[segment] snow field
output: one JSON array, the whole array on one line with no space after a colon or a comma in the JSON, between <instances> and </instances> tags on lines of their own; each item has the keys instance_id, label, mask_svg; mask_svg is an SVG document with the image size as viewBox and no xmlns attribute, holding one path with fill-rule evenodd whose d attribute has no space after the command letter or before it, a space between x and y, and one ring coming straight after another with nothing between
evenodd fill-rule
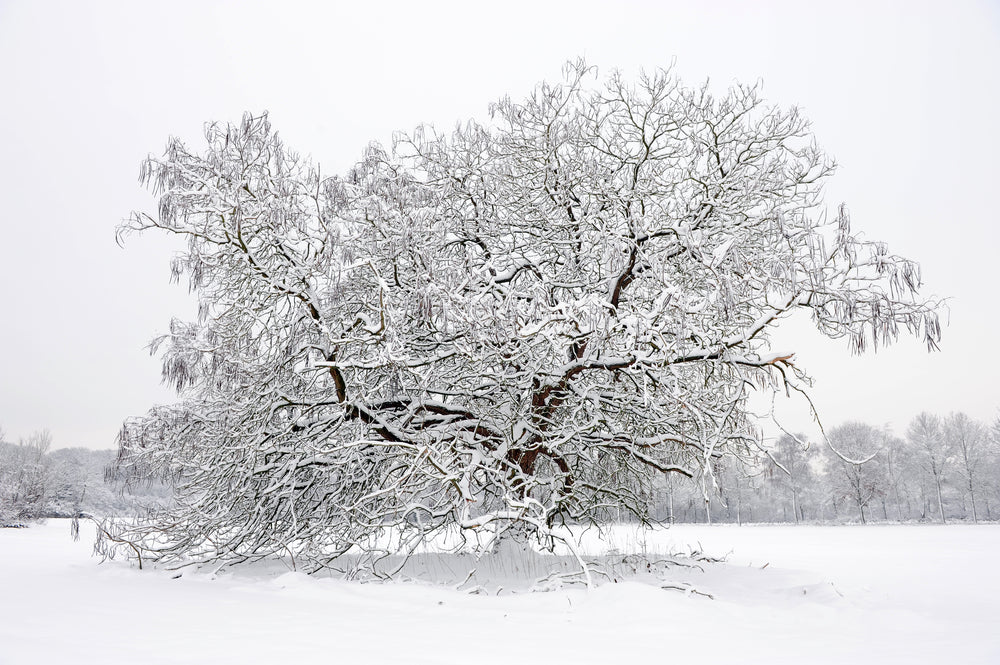
<instances>
[{"instance_id":1,"label":"snow field","mask_svg":"<svg viewBox=\"0 0 1000 665\"><path fill-rule=\"evenodd\" d=\"M93 663L596 663L609 664L691 661L702 663L1000 663L1000 575L995 562L1000 549L1000 529L997 525L824 527L683 525L642 535L628 525L582 535L583 549L590 555L647 551L650 556L696 550L715 556L729 555L726 563L670 568L670 583L686 584L715 598L661 588L641 581L602 584L594 591L568 587L554 592L475 595L428 583L355 583L269 568L239 569L214 575L207 572L139 571L122 562L103 563L90 556L92 533L71 542L68 521L54 520L30 529L0 530L0 664ZM529 563L527 558L506 563L510 576ZM448 570L446 554L437 563L428 555L425 564Z\"/></svg>"}]
</instances>

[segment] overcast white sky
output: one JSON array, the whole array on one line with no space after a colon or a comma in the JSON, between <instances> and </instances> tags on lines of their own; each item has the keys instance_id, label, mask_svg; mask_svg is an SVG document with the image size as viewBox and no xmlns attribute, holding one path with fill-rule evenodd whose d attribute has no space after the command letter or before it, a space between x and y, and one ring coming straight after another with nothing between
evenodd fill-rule
<instances>
[{"instance_id":1,"label":"overcast white sky","mask_svg":"<svg viewBox=\"0 0 1000 665\"><path fill-rule=\"evenodd\" d=\"M345 171L371 139L387 143L393 131L429 121L448 129L456 120L485 116L490 102L503 95L523 96L539 79L557 79L563 62L581 55L604 70L675 65L687 83L763 80L766 98L782 105L799 105L812 120L817 140L841 164L826 193L829 204L849 203L855 228L922 263L928 292L953 298L941 352L930 356L911 338L873 357L851 358L845 342L827 342L796 321L780 340L817 379L815 398L828 427L850 419L892 425L899 434L917 412L963 410L980 419L993 419L1000 408L997 275L1000 239L996 201L1000 187L1000 134L996 126L1000 96L1000 3L974 2L525 2L276 3L0 2L0 426L12 442L43 426L53 431L55 447L112 448L121 419L173 398L159 383L159 363L144 350L149 339L167 328L171 316L190 317L195 309L183 286L169 285L170 240L155 234L131 239L123 250L114 243L115 226L133 209L155 209L152 197L137 185L138 163L148 152L161 152L170 134L198 143L207 120L237 121L245 110L266 110L289 145L321 162L325 171ZM804 404L785 414L791 428L807 429Z\"/></svg>"}]
</instances>

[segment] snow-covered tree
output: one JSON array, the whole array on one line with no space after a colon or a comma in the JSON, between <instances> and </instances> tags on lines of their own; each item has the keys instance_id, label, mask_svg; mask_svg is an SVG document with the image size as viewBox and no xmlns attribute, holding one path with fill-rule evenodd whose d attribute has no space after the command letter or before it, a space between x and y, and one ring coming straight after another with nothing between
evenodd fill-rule
<instances>
[{"instance_id":1,"label":"snow-covered tree","mask_svg":"<svg viewBox=\"0 0 1000 665\"><path fill-rule=\"evenodd\" d=\"M914 466L907 461L907 445L905 441L887 431L884 435L882 442L882 453L884 461L884 469L887 488L887 494L885 498L896 508L892 517L900 521L910 518L910 489L913 483L909 473ZM890 512L884 507L884 517L890 520ZM904 514L904 498L905 496L906 510Z\"/></svg>"},{"instance_id":2,"label":"snow-covered tree","mask_svg":"<svg viewBox=\"0 0 1000 665\"><path fill-rule=\"evenodd\" d=\"M954 413L945 419L943 426L946 447L953 451L956 468L962 479L963 489L968 493L973 521L978 523L977 497L982 497L985 467L988 463L989 445L989 432L983 424L972 419L964 413Z\"/></svg>"},{"instance_id":3,"label":"snow-covered tree","mask_svg":"<svg viewBox=\"0 0 1000 665\"><path fill-rule=\"evenodd\" d=\"M81 448L62 448L51 452L45 457L48 470L48 489L44 512L46 517L73 517L81 514L122 517L134 515L143 511L143 505L164 505L169 503L169 488L157 483L133 487L131 492L121 492L113 483L105 482L105 468L114 460L115 450L92 450Z\"/></svg>"},{"instance_id":4,"label":"snow-covered tree","mask_svg":"<svg viewBox=\"0 0 1000 665\"><path fill-rule=\"evenodd\" d=\"M754 510L754 498L760 490L761 472L762 466L760 458L743 455L736 456L728 455L717 462L713 471L718 484L718 499L724 512L725 521L739 524L756 519L760 513Z\"/></svg>"},{"instance_id":5,"label":"snow-covered tree","mask_svg":"<svg viewBox=\"0 0 1000 665\"><path fill-rule=\"evenodd\" d=\"M924 478L932 483L940 520L946 522L943 494L944 483L952 465L954 452L950 440L945 437L940 417L923 411L911 421L907 431L907 438L915 465Z\"/></svg>"},{"instance_id":6,"label":"snow-covered tree","mask_svg":"<svg viewBox=\"0 0 1000 665\"><path fill-rule=\"evenodd\" d=\"M23 526L43 516L48 492L48 469L46 454L52 442L52 436L48 430L40 430L20 440L18 444L5 443L0 439L0 527Z\"/></svg>"},{"instance_id":7,"label":"snow-covered tree","mask_svg":"<svg viewBox=\"0 0 1000 665\"><path fill-rule=\"evenodd\" d=\"M49 517L71 517L79 514L82 510L82 504L89 490L92 494L94 489L88 487L88 469L84 460L88 451L81 449L63 449L51 452L47 457L49 486L45 512Z\"/></svg>"},{"instance_id":8,"label":"snow-covered tree","mask_svg":"<svg viewBox=\"0 0 1000 665\"><path fill-rule=\"evenodd\" d=\"M986 517L990 520L995 519L994 513L991 509L991 501L1000 504L1000 417L996 417L988 429L987 436L985 462L983 466L983 481Z\"/></svg>"},{"instance_id":9,"label":"snow-covered tree","mask_svg":"<svg viewBox=\"0 0 1000 665\"><path fill-rule=\"evenodd\" d=\"M802 503L803 494L815 485L815 476L811 462L810 447L801 435L797 436L786 434L779 438L770 454L770 458L777 470L772 470L772 478L790 501L792 519L796 524L805 516Z\"/></svg>"},{"instance_id":10,"label":"snow-covered tree","mask_svg":"<svg viewBox=\"0 0 1000 665\"><path fill-rule=\"evenodd\" d=\"M887 487L884 460L881 453L883 433L868 424L850 421L835 428L829 432L829 446L826 451L830 485L836 499L846 500L856 508L862 524L867 523L870 513L870 506L886 493Z\"/></svg>"},{"instance_id":11,"label":"snow-covered tree","mask_svg":"<svg viewBox=\"0 0 1000 665\"><path fill-rule=\"evenodd\" d=\"M846 207L829 216L822 206L822 186L834 165L816 145L799 110L765 106L756 87L736 86L717 97L707 86L687 88L669 71L657 71L631 83L616 74L596 84L593 70L577 62L559 84L541 84L527 99L498 101L487 124L469 122L447 135L426 127L398 137L391 152L374 144L346 176L329 175L282 143L265 115L247 115L239 125L208 124L202 151L172 138L163 157L145 161L140 178L160 197L157 215L135 214L121 234L153 229L184 237L188 248L174 263L175 276L186 275L201 304L197 322L175 322L154 347L163 351L164 375L182 399L124 423L116 471L125 476L168 475L177 486L177 506L120 536L155 558L194 555L235 561L285 552L320 567L355 546L368 553L414 545L439 530L521 527L538 536L553 536L551 526L625 512L646 520L653 477L663 473L711 477L712 464L723 454L742 455L759 436L746 404L753 391L804 391L808 382L789 350L771 349L769 332L794 310L808 309L821 333L847 339L855 352L892 341L905 330L935 348L940 334L935 302L919 299L919 266L851 233Z\"/></svg>"}]
</instances>

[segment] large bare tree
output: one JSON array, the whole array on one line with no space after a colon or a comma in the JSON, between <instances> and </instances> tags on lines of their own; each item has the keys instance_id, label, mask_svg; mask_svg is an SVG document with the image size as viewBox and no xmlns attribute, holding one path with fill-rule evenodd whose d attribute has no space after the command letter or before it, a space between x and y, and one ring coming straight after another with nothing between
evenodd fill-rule
<instances>
[{"instance_id":1,"label":"large bare tree","mask_svg":"<svg viewBox=\"0 0 1000 665\"><path fill-rule=\"evenodd\" d=\"M854 352L891 341L906 330L935 348L940 333L935 303L919 299L919 266L851 233L846 207L830 215L822 206L822 185L833 169L798 110L766 106L755 87L736 86L716 97L707 86L687 88L668 70L629 82L614 74L600 84L591 68L575 62L561 84L541 84L524 101L498 101L487 124L470 122L445 135L427 127L397 138L392 152L373 144L346 176L328 175L283 144L265 115L247 115L239 125L210 124L200 151L173 138L163 156L145 161L140 178L160 197L157 214L134 214L121 234L155 229L186 238L187 249L174 266L200 298L198 321L178 322L154 345L163 352L164 374L183 399L124 423L117 469L122 476L168 475L177 485L177 506L115 535L148 556L243 559L285 553L322 567L353 547L371 553L411 547L442 529L503 529L514 523L536 536L553 537L561 521L580 522L623 510L646 519L648 488L657 473L709 476L715 458L740 453L759 439L746 402L753 391L804 390L808 382L789 350L771 349L769 332L794 310L807 309L822 334L846 338Z\"/></svg>"}]
</instances>

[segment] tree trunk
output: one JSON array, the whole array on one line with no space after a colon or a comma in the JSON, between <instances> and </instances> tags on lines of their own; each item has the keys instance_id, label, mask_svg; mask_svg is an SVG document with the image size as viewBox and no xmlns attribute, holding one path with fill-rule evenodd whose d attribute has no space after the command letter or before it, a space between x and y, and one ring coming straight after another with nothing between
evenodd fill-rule
<instances>
[{"instance_id":1,"label":"tree trunk","mask_svg":"<svg viewBox=\"0 0 1000 665\"><path fill-rule=\"evenodd\" d=\"M860 476L859 472L859 477L857 482L854 487L856 504L859 506L859 510L861 517L861 522L864 526L867 522L864 509L865 505L865 502L862 490Z\"/></svg>"},{"instance_id":2,"label":"tree trunk","mask_svg":"<svg viewBox=\"0 0 1000 665\"><path fill-rule=\"evenodd\" d=\"M943 508L943 503L941 487L941 481L939 476L935 475L938 505L939 507L939 513L942 524L945 524L946 522L945 516Z\"/></svg>"},{"instance_id":3,"label":"tree trunk","mask_svg":"<svg viewBox=\"0 0 1000 665\"><path fill-rule=\"evenodd\" d=\"M668 487L668 520L671 525L675 523L674 507L674 503L673 488L671 483Z\"/></svg>"},{"instance_id":4,"label":"tree trunk","mask_svg":"<svg viewBox=\"0 0 1000 665\"><path fill-rule=\"evenodd\" d=\"M972 479L970 474L969 483L969 489L971 501L973 518L974 523L978 524L978 519L974 488Z\"/></svg>"}]
</instances>

